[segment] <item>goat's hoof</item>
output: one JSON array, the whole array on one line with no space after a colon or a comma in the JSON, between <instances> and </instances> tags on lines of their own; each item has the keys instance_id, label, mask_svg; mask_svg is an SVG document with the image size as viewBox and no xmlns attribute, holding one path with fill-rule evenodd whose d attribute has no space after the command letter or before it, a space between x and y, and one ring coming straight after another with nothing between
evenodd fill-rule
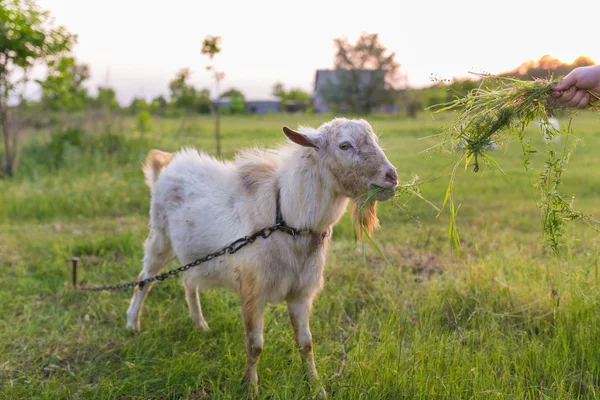
<instances>
[{"instance_id":1,"label":"goat's hoof","mask_svg":"<svg viewBox=\"0 0 600 400\"><path fill-rule=\"evenodd\" d=\"M133 332L140 331L140 322L138 321L128 321L126 325L126 329Z\"/></svg>"},{"instance_id":2,"label":"goat's hoof","mask_svg":"<svg viewBox=\"0 0 600 400\"><path fill-rule=\"evenodd\" d=\"M323 387L319 387L317 390L316 398L319 399L327 399L327 393Z\"/></svg>"},{"instance_id":3,"label":"goat's hoof","mask_svg":"<svg viewBox=\"0 0 600 400\"><path fill-rule=\"evenodd\" d=\"M258 394L258 377L253 375L247 371L246 371L240 382L243 390L248 397L253 398Z\"/></svg>"},{"instance_id":4,"label":"goat's hoof","mask_svg":"<svg viewBox=\"0 0 600 400\"><path fill-rule=\"evenodd\" d=\"M198 327L202 329L204 331L208 331L210 330L209 326L205 320L203 319L199 321L194 321L194 324Z\"/></svg>"},{"instance_id":5,"label":"goat's hoof","mask_svg":"<svg viewBox=\"0 0 600 400\"><path fill-rule=\"evenodd\" d=\"M241 382L242 388L243 391L248 398L255 398L258 394L258 386L257 382L253 382L248 380L244 380L244 377Z\"/></svg>"}]
</instances>

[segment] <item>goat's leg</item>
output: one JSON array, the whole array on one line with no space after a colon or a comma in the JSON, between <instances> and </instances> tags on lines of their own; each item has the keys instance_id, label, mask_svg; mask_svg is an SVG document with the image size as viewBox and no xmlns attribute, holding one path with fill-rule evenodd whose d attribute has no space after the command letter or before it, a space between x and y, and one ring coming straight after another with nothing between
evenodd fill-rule
<instances>
[{"instance_id":1,"label":"goat's leg","mask_svg":"<svg viewBox=\"0 0 600 400\"><path fill-rule=\"evenodd\" d=\"M152 229L145 243L144 264L142 272L138 275L138 280L146 279L159 273L162 268L169 262L172 257L171 243L164 233L158 230ZM126 328L134 330L140 330L140 311L144 301L154 282L144 285L142 289L136 286L127 313L127 323Z\"/></svg>"},{"instance_id":2,"label":"goat's leg","mask_svg":"<svg viewBox=\"0 0 600 400\"><path fill-rule=\"evenodd\" d=\"M319 381L319 377L316 368L312 343L312 336L309 325L309 317L312 303L312 299L304 299L300 300L287 302L288 311L294 331L296 343L298 344L303 360L309 382L318 389L321 398L326 394Z\"/></svg>"},{"instance_id":3,"label":"goat's leg","mask_svg":"<svg viewBox=\"0 0 600 400\"><path fill-rule=\"evenodd\" d=\"M209 327L203 316L202 310L200 302L198 286L191 282L187 282L184 278L183 286L184 285L186 295L186 299L189 309L190 316L195 325L199 326L205 331L209 330Z\"/></svg>"},{"instance_id":4,"label":"goat's leg","mask_svg":"<svg viewBox=\"0 0 600 400\"><path fill-rule=\"evenodd\" d=\"M255 394L258 390L258 383L257 366L262 352L263 344L263 315L265 303L264 298L257 294L256 286L252 285L246 285L242 284L241 296L242 314L245 329L247 362L244 375L241 381L242 384L248 384L248 391Z\"/></svg>"}]
</instances>

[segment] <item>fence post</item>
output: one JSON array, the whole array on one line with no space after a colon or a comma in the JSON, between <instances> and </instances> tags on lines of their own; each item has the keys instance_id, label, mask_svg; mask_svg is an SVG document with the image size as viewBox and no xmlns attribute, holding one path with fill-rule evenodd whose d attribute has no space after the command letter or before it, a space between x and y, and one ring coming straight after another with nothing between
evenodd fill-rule
<instances>
[{"instance_id":1,"label":"fence post","mask_svg":"<svg viewBox=\"0 0 600 400\"><path fill-rule=\"evenodd\" d=\"M77 257L73 257L72 259L71 257L72 267L72 283L74 288L77 289L77 269L79 258Z\"/></svg>"}]
</instances>

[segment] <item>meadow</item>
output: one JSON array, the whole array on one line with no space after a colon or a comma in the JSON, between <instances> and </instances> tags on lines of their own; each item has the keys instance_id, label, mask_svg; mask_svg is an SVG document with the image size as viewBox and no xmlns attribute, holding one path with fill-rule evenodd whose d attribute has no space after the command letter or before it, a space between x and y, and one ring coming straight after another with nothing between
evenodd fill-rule
<instances>
[{"instance_id":1,"label":"meadow","mask_svg":"<svg viewBox=\"0 0 600 400\"><path fill-rule=\"evenodd\" d=\"M519 143L507 143L493 153L507 176L495 171L459 172L455 186L461 244L459 255L447 241L448 217L416 198L403 209L392 201L380 204L381 229L373 236L387 261L369 244L356 243L348 215L334 230L325 273L325 287L315 303L311 321L317 368L331 399L525 399L600 398L600 338L599 235L583 223L568 224L560 259L542 247L540 214L531 185L538 177L523 170ZM150 133L137 133L131 120L119 132L98 134L31 132L25 137L16 177L0 182L0 399L235 399L243 396L239 383L245 364L243 329L237 296L222 289L200 294L210 332L199 331L190 321L182 287L177 279L154 286L142 311L142 331L134 334L125 329L125 314L132 292L89 293L73 291L70 281L70 257L80 257L80 279L92 285L134 280L140 271L147 228L150 195L139 168L150 148L172 151L189 145L214 154L213 126L210 117L195 117L183 121L154 119ZM434 136L450 116L423 114L417 120L394 116L374 116L367 118L381 137L379 141L404 182L416 174L424 181L423 196L441 207L454 157L424 150L439 142ZM259 367L261 399L305 399L311 397L284 304L268 306L265 317L264 350ZM600 217L600 121L597 114L583 112L573 118L572 126L582 139L563 177L563 192L574 197L574 208ZM245 146L273 146L284 141L281 126L316 125L331 119L331 115L230 116L222 118L224 159ZM535 153L531 166L539 172L545 155ZM542 148L541 136L534 125L529 130L537 147Z\"/></svg>"}]
</instances>

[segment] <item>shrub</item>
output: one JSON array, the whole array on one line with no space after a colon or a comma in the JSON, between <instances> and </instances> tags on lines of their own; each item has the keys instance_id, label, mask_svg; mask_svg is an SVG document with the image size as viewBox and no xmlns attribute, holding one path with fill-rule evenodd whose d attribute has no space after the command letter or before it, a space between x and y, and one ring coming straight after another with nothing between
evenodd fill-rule
<instances>
[{"instance_id":1,"label":"shrub","mask_svg":"<svg viewBox=\"0 0 600 400\"><path fill-rule=\"evenodd\" d=\"M81 149L83 142L83 138L84 132L81 130L76 128L72 128L64 131L54 132L51 135L51 139L46 148L46 153L44 159L51 167L56 168L60 167L64 163L67 154L77 153L77 150Z\"/></svg>"},{"instance_id":2,"label":"shrub","mask_svg":"<svg viewBox=\"0 0 600 400\"><path fill-rule=\"evenodd\" d=\"M45 172L52 172L68 167L80 169L92 168L99 162L106 162L124 164L143 159L144 154L147 150L148 146L145 139L139 138L127 138L126 136L109 133L91 135L80 129L68 129L51 133L50 141L46 143L35 141L23 148L20 167L17 172L21 175L33 177Z\"/></svg>"},{"instance_id":3,"label":"shrub","mask_svg":"<svg viewBox=\"0 0 600 400\"><path fill-rule=\"evenodd\" d=\"M144 110L137 113L137 131L143 134L150 131L151 129L150 117L150 113L148 111Z\"/></svg>"}]
</instances>

